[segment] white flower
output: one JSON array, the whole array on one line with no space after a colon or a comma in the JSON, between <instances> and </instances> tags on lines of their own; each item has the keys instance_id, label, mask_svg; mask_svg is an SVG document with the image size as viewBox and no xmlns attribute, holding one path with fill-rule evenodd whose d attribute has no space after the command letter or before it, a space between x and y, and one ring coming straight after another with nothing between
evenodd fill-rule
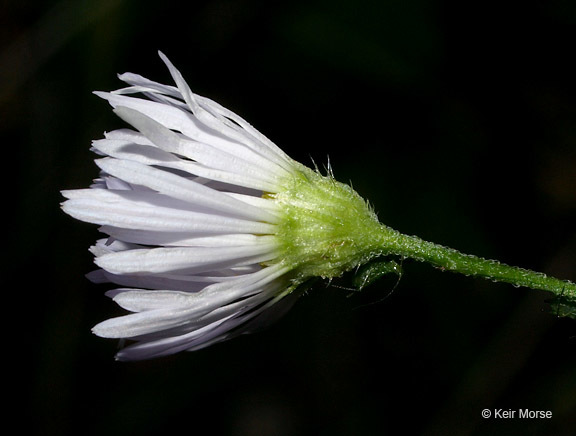
<instances>
[{"instance_id":1,"label":"white flower","mask_svg":"<svg viewBox=\"0 0 576 436\"><path fill-rule=\"evenodd\" d=\"M78 219L99 225L106 238L99 241L91 250L100 269L88 275L96 282L112 282L124 287L107 293L122 307L134 313L105 321L94 327L94 333L102 337L131 339L134 343L118 352L117 358L124 360L146 359L188 350L196 350L258 328L276 319L292 305L299 294L298 287L314 276L335 277L379 254L369 236L371 231L380 226L373 213L353 190L296 162L237 115L208 99L192 93L180 74L164 55L160 54L178 87L163 85L130 73L119 75L120 79L132 86L110 93L95 93L110 103L118 115L137 130L119 129L105 134L105 139L93 141L93 150L104 157L96 161L101 170L101 176L90 189L62 191L67 200L62 205L65 212ZM141 93L146 99L130 96Z\"/></svg>"}]
</instances>

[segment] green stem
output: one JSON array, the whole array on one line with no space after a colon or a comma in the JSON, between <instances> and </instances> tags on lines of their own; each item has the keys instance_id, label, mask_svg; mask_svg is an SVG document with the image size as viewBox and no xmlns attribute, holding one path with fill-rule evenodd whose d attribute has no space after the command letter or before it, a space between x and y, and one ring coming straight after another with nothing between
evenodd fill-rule
<instances>
[{"instance_id":1,"label":"green stem","mask_svg":"<svg viewBox=\"0 0 576 436\"><path fill-rule=\"evenodd\" d=\"M457 272L466 275L485 278L491 280L534 289L550 291L561 297L571 300L576 300L576 284L569 281L560 280L542 273L507 265L494 260L489 260L475 256L464 254L456 250L423 240L417 237L405 235L387 227L383 227L381 235L381 245L384 255L391 254L410 258L420 261L427 262L443 270Z\"/></svg>"}]
</instances>

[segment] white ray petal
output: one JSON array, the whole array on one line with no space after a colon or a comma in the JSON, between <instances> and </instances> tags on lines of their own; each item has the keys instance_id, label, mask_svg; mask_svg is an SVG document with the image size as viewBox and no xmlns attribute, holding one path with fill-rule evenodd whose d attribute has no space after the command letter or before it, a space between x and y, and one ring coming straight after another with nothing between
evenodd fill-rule
<instances>
[{"instance_id":1,"label":"white ray petal","mask_svg":"<svg viewBox=\"0 0 576 436\"><path fill-rule=\"evenodd\" d=\"M182 96L196 117L206 125L228 137L235 139L240 142L248 145L254 149L258 149L266 155L269 150L273 151L275 159L280 156L287 159L287 157L281 150L268 140L265 147L260 147L259 141L264 137L247 123L235 114L230 111L226 111L229 118L236 118L243 129L239 129L227 119L221 116L224 109L220 107L221 111L209 111L205 109L204 105L214 103L209 100L193 94L181 74L163 53L159 52L161 58L167 66ZM205 104L199 104L198 98ZM256 142L254 136L259 136ZM288 161L284 159L284 164ZM276 161L276 159L271 160Z\"/></svg>"},{"instance_id":2,"label":"white ray petal","mask_svg":"<svg viewBox=\"0 0 576 436\"><path fill-rule=\"evenodd\" d=\"M251 301L247 307L238 303L222 307L201 318L199 326L185 326L180 333L178 328L162 332L163 334L157 337L153 334L145 336L143 340L120 351L116 357L120 360L138 360L155 358L186 350L195 351L232 338L242 334L252 332L256 328L268 325L283 315L295 302L295 298L286 298L282 295L271 297L278 289L272 288L267 292L265 291ZM255 310L253 308L265 300L269 300Z\"/></svg>"},{"instance_id":3,"label":"white ray petal","mask_svg":"<svg viewBox=\"0 0 576 436\"><path fill-rule=\"evenodd\" d=\"M121 286L135 288L154 290L171 290L187 292L198 292L210 285L216 283L233 281L262 269L261 265L255 264L245 266L221 269L195 275L177 274L172 273L139 275L113 274L104 270L100 269L87 274L87 278L95 283L114 283ZM111 293L115 295L114 291L109 291L107 295Z\"/></svg>"},{"instance_id":4,"label":"white ray petal","mask_svg":"<svg viewBox=\"0 0 576 436\"><path fill-rule=\"evenodd\" d=\"M254 140L250 143L261 153L277 163L287 170L290 171L294 161L275 144L257 130L241 117L220 105L216 102L208 98L196 95L198 100L202 106L212 113L225 117L231 120L239 126Z\"/></svg>"},{"instance_id":5,"label":"white ray petal","mask_svg":"<svg viewBox=\"0 0 576 436\"><path fill-rule=\"evenodd\" d=\"M246 245L255 243L255 239L262 237L249 234L233 234L202 236L193 236L185 232L162 232L146 230L128 229L109 226L103 226L99 230L116 239L137 244L163 246L194 246L221 247Z\"/></svg>"},{"instance_id":6,"label":"white ray petal","mask_svg":"<svg viewBox=\"0 0 576 436\"><path fill-rule=\"evenodd\" d=\"M139 121L128 119L124 108L137 112L170 130L177 130L192 140L202 144L211 146L221 151L245 160L245 162L254 162L263 168L269 168L273 173L286 174L285 170L268 157L256 152L246 145L232 137L213 130L200 122L194 115L179 108L162 103L118 94L97 91L95 94L109 102L123 119L133 125ZM175 147L179 142L173 144L165 142L164 143ZM138 131L148 126L138 126ZM144 134L148 136L153 133L147 132ZM171 139L176 134L172 132Z\"/></svg>"},{"instance_id":7,"label":"white ray petal","mask_svg":"<svg viewBox=\"0 0 576 436\"><path fill-rule=\"evenodd\" d=\"M104 136L106 139L124 141L131 143L145 145L154 146L152 142L141 133L135 130L130 129L126 128L121 128L109 132L105 132Z\"/></svg>"},{"instance_id":8,"label":"white ray petal","mask_svg":"<svg viewBox=\"0 0 576 436\"><path fill-rule=\"evenodd\" d=\"M198 116L196 112L201 111L195 99L193 94L181 74L163 53L159 51L158 53L161 58L168 68L172 77L176 84L178 89L186 103L188 104L194 114Z\"/></svg>"},{"instance_id":9,"label":"white ray petal","mask_svg":"<svg viewBox=\"0 0 576 436\"><path fill-rule=\"evenodd\" d=\"M164 167L180 169L186 171L187 169L185 160L172 153L167 152L155 146L151 145L140 144L124 140L114 139L100 139L92 142L92 149L100 154L122 159L127 159L139 162L148 165L160 165Z\"/></svg>"},{"instance_id":10,"label":"white ray petal","mask_svg":"<svg viewBox=\"0 0 576 436\"><path fill-rule=\"evenodd\" d=\"M222 324L233 318L234 313L225 318L219 319L213 323L197 329L184 335L169 337L156 340L137 343L129 346L119 351L116 355L116 359L121 361L126 360L135 361L156 358L176 353L190 348L190 344L199 343L213 343L215 338L218 338L232 327L228 324L222 327ZM239 324L242 322L237 320L235 324Z\"/></svg>"},{"instance_id":11,"label":"white ray petal","mask_svg":"<svg viewBox=\"0 0 576 436\"><path fill-rule=\"evenodd\" d=\"M132 312L140 312L152 310L167 309L180 307L189 303L189 293L174 291L157 290L153 291L149 290L139 290L131 289L127 290L119 289L113 299L120 307Z\"/></svg>"},{"instance_id":12,"label":"white ray petal","mask_svg":"<svg viewBox=\"0 0 576 436\"><path fill-rule=\"evenodd\" d=\"M203 164L210 165L214 167L233 171L233 166L226 167L225 163L235 162L240 165L244 165L247 167L255 167L263 171L268 171L267 162L260 160L263 164L260 168L254 164L251 158L243 147L237 146L234 154L231 154L224 150L207 142L189 140L166 127L152 118L136 110L123 106L117 106L114 111L118 116L136 128L155 145L164 150L173 153L180 154Z\"/></svg>"},{"instance_id":13,"label":"white ray petal","mask_svg":"<svg viewBox=\"0 0 576 436\"><path fill-rule=\"evenodd\" d=\"M191 175L196 175L195 181L202 179L205 186L219 186L218 190L261 192L265 187L268 192L277 192L277 186L256 180L248 175L241 175L230 172L215 169L187 160L181 159L154 146L130 143L120 140L112 140L106 139L93 142L93 147L96 151L115 158L134 161L147 165L151 165L183 171ZM118 189L119 187L107 185L109 189ZM125 189L131 189L127 183ZM220 183L218 185L212 182Z\"/></svg>"},{"instance_id":14,"label":"white ray petal","mask_svg":"<svg viewBox=\"0 0 576 436\"><path fill-rule=\"evenodd\" d=\"M166 85L147 79L140 75L132 73L123 73L118 76L118 78L126 83L135 87L139 87L164 94L181 99L183 99L182 95L178 89L174 86Z\"/></svg>"},{"instance_id":15,"label":"white ray petal","mask_svg":"<svg viewBox=\"0 0 576 436\"><path fill-rule=\"evenodd\" d=\"M128 338L139 335L163 330L180 326L187 323L189 319L189 313L192 312L189 304L175 308L171 308L168 310L157 310L135 313L114 318L109 319L98 324L92 328L93 333L101 337L114 338ZM190 294L189 298L197 294Z\"/></svg>"},{"instance_id":16,"label":"white ray petal","mask_svg":"<svg viewBox=\"0 0 576 436\"><path fill-rule=\"evenodd\" d=\"M195 276L166 277L163 275L133 275L113 274L101 269L88 273L87 277L95 283L114 283L118 285L133 288L143 288L153 290L163 290L167 289L192 293L199 292L211 284L222 280L215 278L211 280L211 278L202 277L202 280L194 281Z\"/></svg>"},{"instance_id":17,"label":"white ray petal","mask_svg":"<svg viewBox=\"0 0 576 436\"><path fill-rule=\"evenodd\" d=\"M277 256L275 245L268 243L261 243L253 246L229 247L178 247L139 249L106 254L95 259L96 264L107 271L117 274L151 274L169 272L185 272L189 274L215 270L219 268L226 268L263 262L270 260Z\"/></svg>"},{"instance_id":18,"label":"white ray petal","mask_svg":"<svg viewBox=\"0 0 576 436\"><path fill-rule=\"evenodd\" d=\"M101 189L88 189L84 190L62 191L63 195L69 199L62 204L63 211L80 220L97 224L123 228L158 231L177 232L189 232L190 236L201 235L235 233L274 234L276 225L227 217L191 210L193 206L155 193L132 191L113 191Z\"/></svg>"},{"instance_id":19,"label":"white ray petal","mask_svg":"<svg viewBox=\"0 0 576 436\"><path fill-rule=\"evenodd\" d=\"M174 198L192 203L241 218L259 221L273 221L275 217L264 210L243 202L197 183L193 181L168 172L132 161L106 158L95 161L99 167L107 173L120 178L132 184L139 184Z\"/></svg>"},{"instance_id":20,"label":"white ray petal","mask_svg":"<svg viewBox=\"0 0 576 436\"><path fill-rule=\"evenodd\" d=\"M213 169L229 173L231 177L237 175L244 179L248 177L252 180L252 184L258 189L277 190L279 177L275 169L270 162L262 159L255 161L252 156L246 156L246 150L237 145L234 155L220 149L201 142L195 142L187 140L141 112L120 105L114 110L120 117L140 131L158 147L168 152L182 155L194 160L201 164Z\"/></svg>"},{"instance_id":21,"label":"white ray petal","mask_svg":"<svg viewBox=\"0 0 576 436\"><path fill-rule=\"evenodd\" d=\"M195 100L204 108L216 116L225 117L237 124L227 123L231 127L236 126L244 130L244 134L251 137L250 146L261 154L289 171L291 170L292 160L277 146L242 118L233 112L223 107L212 100L194 93ZM121 93L135 93L143 91L155 92L160 93L181 99L183 99L182 95L179 89L175 87L161 84L132 73L126 73L119 75L120 79L129 84L134 86L121 91Z\"/></svg>"},{"instance_id":22,"label":"white ray petal","mask_svg":"<svg viewBox=\"0 0 576 436\"><path fill-rule=\"evenodd\" d=\"M130 108L143 114L171 130L179 131L188 137L199 142L216 146L233 145L230 140L216 132L212 132L195 118L193 114L184 111L178 108L161 103L148 100L105 92L95 91L94 94L108 101L114 109L120 106Z\"/></svg>"},{"instance_id":23,"label":"white ray petal","mask_svg":"<svg viewBox=\"0 0 576 436\"><path fill-rule=\"evenodd\" d=\"M136 313L106 320L93 328L93 332L99 336L113 338L131 338L175 328L197 322L199 318L216 309L232 302L242 297L248 297L265 289L267 285L287 271L284 267L277 265L240 278L234 282L218 283L211 285L201 292L182 296L182 305L174 308L153 310Z\"/></svg>"}]
</instances>

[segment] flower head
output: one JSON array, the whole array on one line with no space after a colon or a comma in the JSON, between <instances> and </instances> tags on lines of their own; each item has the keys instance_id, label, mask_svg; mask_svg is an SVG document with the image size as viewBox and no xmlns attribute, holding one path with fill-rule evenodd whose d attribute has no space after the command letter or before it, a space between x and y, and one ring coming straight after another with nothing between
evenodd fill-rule
<instances>
[{"instance_id":1,"label":"flower head","mask_svg":"<svg viewBox=\"0 0 576 436\"><path fill-rule=\"evenodd\" d=\"M193 94L179 72L164 55L160 54L177 86L164 85L130 73L119 76L129 87L109 93L96 92L112 105L116 114L135 129L114 130L93 143L93 150L102 157L96 161L102 174L89 189L64 191L63 211L78 219L99 225L106 238L99 240L91 250L100 269L88 275L95 282L111 282L123 287L108 292L115 302L132 313L105 321L94 327L93 332L101 337L130 339L133 343L119 352L117 358L125 360L146 359L188 350L196 350L261 327L276 319L292 305L300 293L301 286L314 277L336 277L379 254L378 244L369 237L380 225L368 205L350 188L295 161L241 118L208 98Z\"/></svg>"}]
</instances>

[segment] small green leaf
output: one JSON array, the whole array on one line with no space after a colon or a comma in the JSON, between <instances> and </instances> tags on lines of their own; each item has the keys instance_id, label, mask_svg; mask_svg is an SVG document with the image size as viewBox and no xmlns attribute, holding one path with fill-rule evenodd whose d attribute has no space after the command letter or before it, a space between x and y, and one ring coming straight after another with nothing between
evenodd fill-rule
<instances>
[{"instance_id":1,"label":"small green leaf","mask_svg":"<svg viewBox=\"0 0 576 436\"><path fill-rule=\"evenodd\" d=\"M366 287L383 276L392 273L398 275L398 277L402 277L402 269L401 265L394 261L390 260L374 260L362 266L356 274L353 280L354 285L360 290Z\"/></svg>"}]
</instances>

